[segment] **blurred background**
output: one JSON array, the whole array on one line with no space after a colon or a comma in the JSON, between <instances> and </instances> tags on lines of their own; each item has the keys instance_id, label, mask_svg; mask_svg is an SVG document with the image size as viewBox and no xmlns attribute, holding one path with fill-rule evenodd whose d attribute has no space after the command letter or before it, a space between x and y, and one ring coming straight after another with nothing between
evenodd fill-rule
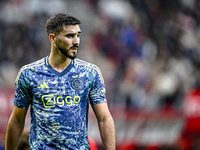
<instances>
[{"instance_id":1,"label":"blurred background","mask_svg":"<svg viewBox=\"0 0 200 150\"><path fill-rule=\"evenodd\" d=\"M24 65L32 62L50 54L50 42L45 30L45 24L47 19L56 13L63 12L73 15L80 19L82 32L81 39L81 45L79 49L78 57L95 64L101 69L106 85L108 105L115 121L117 136L117 150L152 149L196 149L200 148L200 63L200 0L0 0L0 147L4 150L5 133L8 120L12 109L14 94L14 81L19 69ZM98 146L99 150L103 148L94 114L91 109L90 113L89 130L89 134L94 140ZM30 126L30 116L27 116L26 128Z\"/></svg>"}]
</instances>

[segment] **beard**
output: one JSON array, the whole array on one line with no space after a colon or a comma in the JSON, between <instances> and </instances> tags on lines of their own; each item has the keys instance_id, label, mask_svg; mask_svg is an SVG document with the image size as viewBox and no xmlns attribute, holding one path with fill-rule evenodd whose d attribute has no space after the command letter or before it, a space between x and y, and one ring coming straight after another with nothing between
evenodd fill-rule
<instances>
[{"instance_id":1,"label":"beard","mask_svg":"<svg viewBox=\"0 0 200 150\"><path fill-rule=\"evenodd\" d=\"M64 46L62 44L60 40L59 39L56 43L57 47L58 50L64 55L70 59L75 59L77 55L77 52L70 53L70 49L74 48L75 46L78 50L78 45L74 45L68 49Z\"/></svg>"}]
</instances>

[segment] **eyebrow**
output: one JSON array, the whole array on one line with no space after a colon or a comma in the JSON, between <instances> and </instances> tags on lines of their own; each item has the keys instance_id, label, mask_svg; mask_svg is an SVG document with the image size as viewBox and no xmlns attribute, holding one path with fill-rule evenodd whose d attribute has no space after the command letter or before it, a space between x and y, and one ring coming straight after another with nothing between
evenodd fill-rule
<instances>
[{"instance_id":1,"label":"eyebrow","mask_svg":"<svg viewBox=\"0 0 200 150\"><path fill-rule=\"evenodd\" d=\"M81 34L81 31L80 31L76 33L70 33L70 32L65 35L70 35Z\"/></svg>"},{"instance_id":2,"label":"eyebrow","mask_svg":"<svg viewBox=\"0 0 200 150\"><path fill-rule=\"evenodd\" d=\"M81 31L79 31L78 34L81 34Z\"/></svg>"}]
</instances>

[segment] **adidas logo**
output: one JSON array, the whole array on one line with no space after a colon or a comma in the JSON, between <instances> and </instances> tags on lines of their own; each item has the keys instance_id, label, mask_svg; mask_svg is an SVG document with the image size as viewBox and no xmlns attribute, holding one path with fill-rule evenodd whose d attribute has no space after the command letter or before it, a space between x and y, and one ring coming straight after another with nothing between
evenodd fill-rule
<instances>
[{"instance_id":1,"label":"adidas logo","mask_svg":"<svg viewBox=\"0 0 200 150\"><path fill-rule=\"evenodd\" d=\"M45 81L41 84L40 85L38 88L43 88L41 89L45 88L49 88L49 87Z\"/></svg>"}]
</instances>

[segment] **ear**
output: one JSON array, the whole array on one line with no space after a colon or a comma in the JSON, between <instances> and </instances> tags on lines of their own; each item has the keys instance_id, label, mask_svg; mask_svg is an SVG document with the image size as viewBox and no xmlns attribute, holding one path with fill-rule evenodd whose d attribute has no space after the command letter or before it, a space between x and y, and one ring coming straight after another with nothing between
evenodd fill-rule
<instances>
[{"instance_id":1,"label":"ear","mask_svg":"<svg viewBox=\"0 0 200 150\"><path fill-rule=\"evenodd\" d=\"M49 33L49 38L52 44L54 44L56 39L56 38L55 34L51 33L50 35Z\"/></svg>"}]
</instances>

